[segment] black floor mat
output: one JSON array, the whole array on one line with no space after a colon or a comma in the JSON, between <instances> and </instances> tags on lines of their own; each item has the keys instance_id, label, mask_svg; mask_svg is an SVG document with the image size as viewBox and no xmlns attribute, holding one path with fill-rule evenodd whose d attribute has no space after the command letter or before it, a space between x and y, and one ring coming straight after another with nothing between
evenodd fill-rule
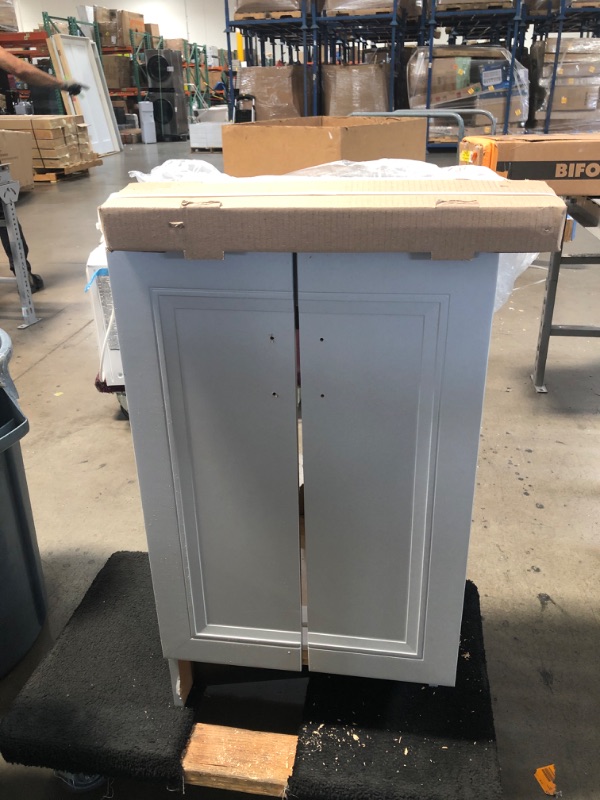
<instances>
[{"instance_id":1,"label":"black floor mat","mask_svg":"<svg viewBox=\"0 0 600 800\"><path fill-rule=\"evenodd\" d=\"M0 725L0 752L8 762L117 777L122 776L181 781L181 755L192 727L192 710L173 707L168 664L162 657L147 553L115 553L100 572L53 649L35 672Z\"/></svg>"},{"instance_id":2,"label":"black floor mat","mask_svg":"<svg viewBox=\"0 0 600 800\"><path fill-rule=\"evenodd\" d=\"M497 800L501 794L490 694L485 661L478 591L471 582L467 582L456 688L427 686L324 675L313 675L309 683L303 723L289 794L296 800Z\"/></svg>"},{"instance_id":3,"label":"black floor mat","mask_svg":"<svg viewBox=\"0 0 600 800\"><path fill-rule=\"evenodd\" d=\"M161 653L147 553L117 553L106 563L48 657L35 672L0 725L0 751L7 761L79 772L180 782L180 760L192 726L193 715L206 722L267 730L292 729L303 676L269 671L213 668L196 692L197 706L193 711L172 706L169 672ZM457 688L430 688L421 685L313 674L309 681L297 756L288 794L289 800L496 800L501 796L490 695L486 671L478 593L473 584L467 584Z\"/></svg>"}]
</instances>

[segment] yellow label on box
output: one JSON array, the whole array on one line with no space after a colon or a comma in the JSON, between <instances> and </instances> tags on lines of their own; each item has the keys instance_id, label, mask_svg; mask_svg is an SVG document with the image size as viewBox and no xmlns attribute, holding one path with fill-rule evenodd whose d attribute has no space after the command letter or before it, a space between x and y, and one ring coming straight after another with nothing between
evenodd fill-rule
<instances>
[{"instance_id":1,"label":"yellow label on box","mask_svg":"<svg viewBox=\"0 0 600 800\"><path fill-rule=\"evenodd\" d=\"M471 89L468 89L468 94L470 95L474 93L474 89L473 88L469 88Z\"/></svg>"},{"instance_id":2,"label":"yellow label on box","mask_svg":"<svg viewBox=\"0 0 600 800\"><path fill-rule=\"evenodd\" d=\"M522 113L521 109L516 109L515 112L515 116L520 116Z\"/></svg>"},{"instance_id":3,"label":"yellow label on box","mask_svg":"<svg viewBox=\"0 0 600 800\"><path fill-rule=\"evenodd\" d=\"M575 79L573 78L569 78L568 81L568 85L574 85L575 81Z\"/></svg>"},{"instance_id":4,"label":"yellow label on box","mask_svg":"<svg viewBox=\"0 0 600 800\"><path fill-rule=\"evenodd\" d=\"M590 67L589 65L588 71L591 73L595 73L596 69L595 66L591 65Z\"/></svg>"},{"instance_id":5,"label":"yellow label on box","mask_svg":"<svg viewBox=\"0 0 600 800\"><path fill-rule=\"evenodd\" d=\"M462 76L462 75L466 74L465 73L463 69L458 69L458 74Z\"/></svg>"},{"instance_id":6,"label":"yellow label on box","mask_svg":"<svg viewBox=\"0 0 600 800\"><path fill-rule=\"evenodd\" d=\"M567 102L567 98L566 96L562 96L561 99L561 104L566 104Z\"/></svg>"},{"instance_id":7,"label":"yellow label on box","mask_svg":"<svg viewBox=\"0 0 600 800\"><path fill-rule=\"evenodd\" d=\"M558 67L557 72L558 75L562 75L563 73L563 69Z\"/></svg>"},{"instance_id":8,"label":"yellow label on box","mask_svg":"<svg viewBox=\"0 0 600 800\"><path fill-rule=\"evenodd\" d=\"M491 92L495 91L495 87L493 86L489 86L488 89L488 91L493 91Z\"/></svg>"}]
</instances>

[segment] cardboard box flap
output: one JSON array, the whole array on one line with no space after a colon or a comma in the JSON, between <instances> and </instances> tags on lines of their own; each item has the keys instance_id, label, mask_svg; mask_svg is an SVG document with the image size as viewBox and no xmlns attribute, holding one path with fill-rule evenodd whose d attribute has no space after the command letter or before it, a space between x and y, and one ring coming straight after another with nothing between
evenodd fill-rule
<instances>
[{"instance_id":1,"label":"cardboard box flap","mask_svg":"<svg viewBox=\"0 0 600 800\"><path fill-rule=\"evenodd\" d=\"M148 252L182 251L189 259L222 259L225 252L402 252L431 254L434 259L465 260L480 252L550 252L559 249L566 206L543 182L353 180L251 179L227 182L195 184L136 184L109 198L99 212L108 249Z\"/></svg>"}]
</instances>

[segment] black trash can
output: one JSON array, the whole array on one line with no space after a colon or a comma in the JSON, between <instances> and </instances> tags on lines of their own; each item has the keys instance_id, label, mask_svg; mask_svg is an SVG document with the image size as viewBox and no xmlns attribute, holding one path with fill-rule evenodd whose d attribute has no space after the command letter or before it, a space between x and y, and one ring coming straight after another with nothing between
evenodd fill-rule
<instances>
[{"instance_id":1,"label":"black trash can","mask_svg":"<svg viewBox=\"0 0 600 800\"><path fill-rule=\"evenodd\" d=\"M28 421L19 408L13 393L14 388L8 377L7 363L11 353L10 338L0 329L0 677L6 674L26 653L40 632L46 616L46 600L41 566L20 445L20 441L29 429Z\"/></svg>"}]
</instances>

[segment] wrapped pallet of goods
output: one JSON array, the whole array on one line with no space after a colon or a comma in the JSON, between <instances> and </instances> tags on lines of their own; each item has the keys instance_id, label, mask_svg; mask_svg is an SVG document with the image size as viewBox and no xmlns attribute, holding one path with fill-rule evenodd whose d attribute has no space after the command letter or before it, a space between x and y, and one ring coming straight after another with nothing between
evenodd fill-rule
<instances>
[{"instance_id":1,"label":"wrapped pallet of goods","mask_svg":"<svg viewBox=\"0 0 600 800\"><path fill-rule=\"evenodd\" d=\"M393 3L389 0L324 0L322 6L322 10L328 17L339 16L353 16L383 14L389 14L393 13ZM398 0L397 6L399 11L406 11L408 18L414 18L420 14L422 7L421 0Z\"/></svg>"},{"instance_id":2,"label":"wrapped pallet of goods","mask_svg":"<svg viewBox=\"0 0 600 800\"><path fill-rule=\"evenodd\" d=\"M301 17L302 13L302 0L237 0L235 4L235 19L272 18Z\"/></svg>"},{"instance_id":3,"label":"wrapped pallet of goods","mask_svg":"<svg viewBox=\"0 0 600 800\"><path fill-rule=\"evenodd\" d=\"M321 70L322 84L323 110L324 116L346 116L354 112L386 112L390 110L389 98L390 84L390 64L372 63L374 64L344 65L324 65Z\"/></svg>"},{"instance_id":4,"label":"wrapped pallet of goods","mask_svg":"<svg viewBox=\"0 0 600 800\"><path fill-rule=\"evenodd\" d=\"M515 134L524 132L529 110L529 79L527 70L517 61L513 62L511 87L511 53L504 48L493 46L439 46L434 48L434 56L431 72L431 91L429 107L443 109L452 108L468 110L487 110L496 118L499 132L504 124L508 107L508 132ZM418 47L409 61L407 75L409 104L412 109L426 108L429 67L429 48ZM467 125L467 135L488 134L492 132L490 123L482 116L473 116L473 124ZM456 128L434 123L430 132L433 136L442 137L456 137Z\"/></svg>"},{"instance_id":5,"label":"wrapped pallet of goods","mask_svg":"<svg viewBox=\"0 0 600 800\"><path fill-rule=\"evenodd\" d=\"M15 32L19 30L15 7L14 0L0 0L0 31Z\"/></svg>"},{"instance_id":6,"label":"wrapped pallet of goods","mask_svg":"<svg viewBox=\"0 0 600 800\"><path fill-rule=\"evenodd\" d=\"M600 39L563 39L560 44L553 97L551 98L552 79L556 58L556 39L533 43L532 49L532 100L534 104L536 129L544 128L548 113L550 109L549 133L600 132Z\"/></svg>"},{"instance_id":7,"label":"wrapped pallet of goods","mask_svg":"<svg viewBox=\"0 0 600 800\"><path fill-rule=\"evenodd\" d=\"M238 73L238 86L240 95L249 95L255 98L256 104L256 121L262 121L272 119L285 119L303 116L304 100L304 68L299 65L276 67L249 67L241 68Z\"/></svg>"},{"instance_id":8,"label":"wrapped pallet of goods","mask_svg":"<svg viewBox=\"0 0 600 800\"><path fill-rule=\"evenodd\" d=\"M14 116L0 115L0 130L7 130L31 133L31 144L34 169L36 173L36 180L44 180L47 174L55 175L59 173L67 174L86 171L91 167L102 163L92 149L86 125L82 116L68 115L18 115Z\"/></svg>"}]
</instances>

